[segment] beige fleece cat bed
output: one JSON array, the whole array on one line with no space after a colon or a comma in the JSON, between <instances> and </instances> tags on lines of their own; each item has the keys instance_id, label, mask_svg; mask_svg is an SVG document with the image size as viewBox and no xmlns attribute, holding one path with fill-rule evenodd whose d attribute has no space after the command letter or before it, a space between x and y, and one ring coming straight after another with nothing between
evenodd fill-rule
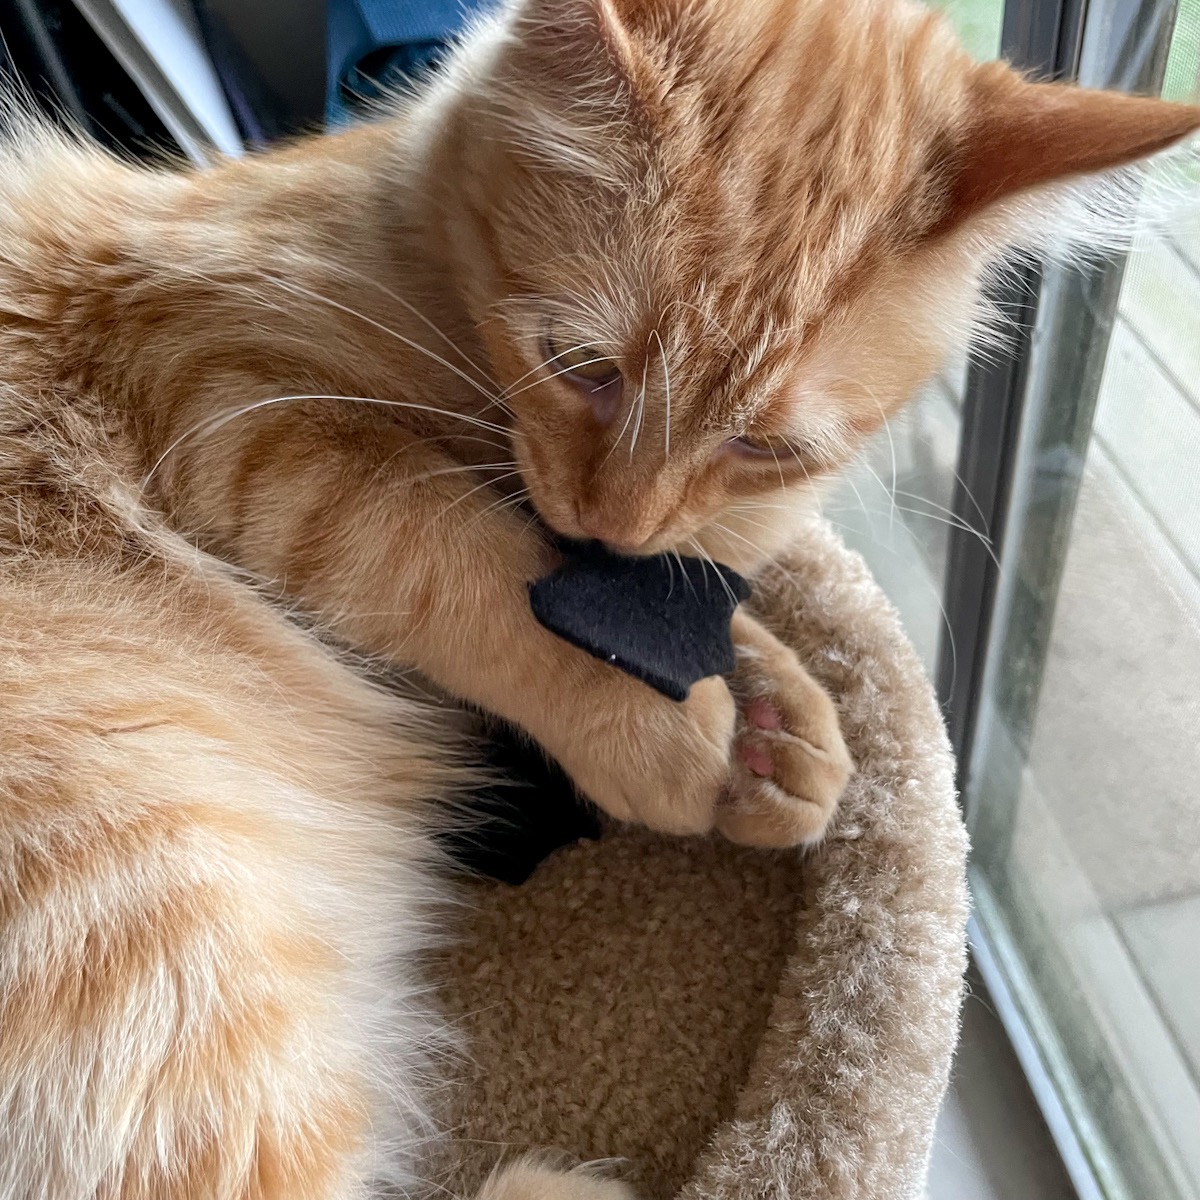
<instances>
[{"instance_id":1,"label":"beige fleece cat bed","mask_svg":"<svg viewBox=\"0 0 1200 1200\"><path fill-rule=\"evenodd\" d=\"M677 840L625 828L555 854L523 887L472 884L463 939L440 966L444 1001L467 1038L469 1057L456 1093L454 1170L437 1174L466 1195L498 1159L530 1149L563 1151L573 1159L621 1159L613 1168L647 1198L896 1199L919 1196L957 1032L965 954L965 837L955 800L952 761L932 690L894 612L858 557L815 521L789 558L757 583L754 607L836 697L858 769L828 842L812 854L750 851L715 839Z\"/></svg>"}]
</instances>

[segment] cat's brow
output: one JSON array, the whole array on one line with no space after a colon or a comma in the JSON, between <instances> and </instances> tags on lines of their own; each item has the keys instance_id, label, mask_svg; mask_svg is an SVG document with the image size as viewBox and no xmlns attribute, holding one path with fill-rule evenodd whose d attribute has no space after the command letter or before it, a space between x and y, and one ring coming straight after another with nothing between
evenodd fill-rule
<instances>
[{"instance_id":1,"label":"cat's brow","mask_svg":"<svg viewBox=\"0 0 1200 1200\"><path fill-rule=\"evenodd\" d=\"M729 342L732 348L739 353L744 353L739 343L727 329L713 315L694 303L680 298L673 299L667 309L667 313L674 307L683 307L693 311L725 337Z\"/></svg>"}]
</instances>

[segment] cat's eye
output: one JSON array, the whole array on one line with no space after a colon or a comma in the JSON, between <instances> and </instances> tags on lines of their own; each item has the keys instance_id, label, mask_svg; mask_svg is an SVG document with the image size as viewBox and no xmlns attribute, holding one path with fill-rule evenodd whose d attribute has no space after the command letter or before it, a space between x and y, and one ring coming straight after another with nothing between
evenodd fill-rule
<instances>
[{"instance_id":1,"label":"cat's eye","mask_svg":"<svg viewBox=\"0 0 1200 1200\"><path fill-rule=\"evenodd\" d=\"M605 355L594 345L557 346L551 339L547 343L548 358L556 373L588 391L599 392L614 388L622 379L620 368L614 359Z\"/></svg>"},{"instance_id":2,"label":"cat's eye","mask_svg":"<svg viewBox=\"0 0 1200 1200\"><path fill-rule=\"evenodd\" d=\"M748 457L775 457L778 452L765 438L757 438L751 435L741 435L730 438L725 445L735 452Z\"/></svg>"}]
</instances>

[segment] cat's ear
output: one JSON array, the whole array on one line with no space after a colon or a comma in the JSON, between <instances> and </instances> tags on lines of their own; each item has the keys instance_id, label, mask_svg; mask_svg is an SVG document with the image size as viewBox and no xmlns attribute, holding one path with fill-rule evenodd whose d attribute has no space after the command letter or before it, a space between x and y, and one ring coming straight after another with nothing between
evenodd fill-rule
<instances>
[{"instance_id":1,"label":"cat's ear","mask_svg":"<svg viewBox=\"0 0 1200 1200\"><path fill-rule=\"evenodd\" d=\"M1041 185L1128 165L1166 148L1200 128L1200 107L1058 84L1031 83L1002 63L981 65L970 79L966 116L952 159L947 224L956 224L996 202Z\"/></svg>"},{"instance_id":2,"label":"cat's ear","mask_svg":"<svg viewBox=\"0 0 1200 1200\"><path fill-rule=\"evenodd\" d=\"M615 0L525 0L520 9L519 23L521 44L528 58L528 65L545 84L575 86L615 81L632 86L643 70L641 57Z\"/></svg>"}]
</instances>

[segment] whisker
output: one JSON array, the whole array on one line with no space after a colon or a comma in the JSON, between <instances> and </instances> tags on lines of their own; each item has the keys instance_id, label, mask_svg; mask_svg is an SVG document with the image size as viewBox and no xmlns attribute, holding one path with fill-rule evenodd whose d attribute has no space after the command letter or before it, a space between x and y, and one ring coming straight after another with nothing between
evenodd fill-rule
<instances>
[{"instance_id":1,"label":"whisker","mask_svg":"<svg viewBox=\"0 0 1200 1200\"><path fill-rule=\"evenodd\" d=\"M552 379L571 372L582 366L592 365L601 362L608 361L606 357L600 356L551 373L545 378ZM510 390L505 393L507 399L511 399L540 384L544 380L538 379L514 391ZM536 369L541 369L554 360L549 360ZM568 353L567 350L561 353Z\"/></svg>"},{"instance_id":2,"label":"whisker","mask_svg":"<svg viewBox=\"0 0 1200 1200\"><path fill-rule=\"evenodd\" d=\"M728 511L775 511L794 512L796 505L772 504L756 500L735 503L729 506Z\"/></svg>"},{"instance_id":3,"label":"whisker","mask_svg":"<svg viewBox=\"0 0 1200 1200\"><path fill-rule=\"evenodd\" d=\"M366 273L338 264L337 269L339 273L347 274L374 287L379 291L402 306L436 335L470 367L477 372L487 382L499 390L499 385L495 379L459 347L457 343L408 300L390 289Z\"/></svg>"},{"instance_id":4,"label":"whisker","mask_svg":"<svg viewBox=\"0 0 1200 1200\"><path fill-rule=\"evenodd\" d=\"M941 588L935 583L931 582L924 573L920 572L918 577L932 595L940 613L945 634L949 642L951 653L951 693L957 674L957 649L953 627L943 600ZM883 542L873 539L872 544L874 550L880 550L903 559L906 563L910 561L909 555ZM838 521L835 516L829 516L830 523L836 528L844 528L843 523Z\"/></svg>"},{"instance_id":5,"label":"whisker","mask_svg":"<svg viewBox=\"0 0 1200 1200\"><path fill-rule=\"evenodd\" d=\"M708 553L695 537L689 537L689 543L698 550L702 561L713 568L714 573L724 589L727 595L735 607L739 605L740 601L722 574L717 565Z\"/></svg>"},{"instance_id":6,"label":"whisker","mask_svg":"<svg viewBox=\"0 0 1200 1200\"><path fill-rule=\"evenodd\" d=\"M631 400L628 409L626 417L620 431L602 462L602 466L606 463L621 443L628 428L634 413L635 403Z\"/></svg>"},{"instance_id":7,"label":"whisker","mask_svg":"<svg viewBox=\"0 0 1200 1200\"><path fill-rule=\"evenodd\" d=\"M981 507L968 486L956 469L953 476L961 486L971 502L984 527L986 528L988 521Z\"/></svg>"},{"instance_id":8,"label":"whisker","mask_svg":"<svg viewBox=\"0 0 1200 1200\"><path fill-rule=\"evenodd\" d=\"M565 349L559 350L558 354L547 358L511 382L504 390L504 394L508 398L515 394L512 390L516 385L522 383L528 378L552 363L563 355L597 345L594 339L571 346ZM541 337L540 333L531 336Z\"/></svg>"},{"instance_id":9,"label":"whisker","mask_svg":"<svg viewBox=\"0 0 1200 1200\"><path fill-rule=\"evenodd\" d=\"M466 525L468 529L478 522L509 508L517 508L531 495L530 488L525 487L520 489L510 496L503 496L483 509ZM537 518L535 513L526 524L526 528Z\"/></svg>"},{"instance_id":10,"label":"whisker","mask_svg":"<svg viewBox=\"0 0 1200 1200\"><path fill-rule=\"evenodd\" d=\"M860 493L854 481L849 474L844 476L847 483L853 491L863 512L864 516L870 519L870 514Z\"/></svg>"},{"instance_id":11,"label":"whisker","mask_svg":"<svg viewBox=\"0 0 1200 1200\"><path fill-rule=\"evenodd\" d=\"M696 596L695 588L688 574L681 554L678 549L674 549L669 552L673 555L679 565L682 577L691 590L694 597Z\"/></svg>"},{"instance_id":12,"label":"whisker","mask_svg":"<svg viewBox=\"0 0 1200 1200\"><path fill-rule=\"evenodd\" d=\"M797 449L789 443L785 443L803 472L811 494L815 497L819 515L824 516L823 500L818 489L815 485L807 467Z\"/></svg>"},{"instance_id":13,"label":"whisker","mask_svg":"<svg viewBox=\"0 0 1200 1200\"><path fill-rule=\"evenodd\" d=\"M783 475L782 468L779 458L772 443L768 440L768 445L777 468L781 485L781 489L786 490L786 482Z\"/></svg>"},{"instance_id":14,"label":"whisker","mask_svg":"<svg viewBox=\"0 0 1200 1200\"><path fill-rule=\"evenodd\" d=\"M711 522L710 527L735 538L749 546L758 555L764 558L769 557L764 552L761 547L750 539L721 523L715 522Z\"/></svg>"},{"instance_id":15,"label":"whisker","mask_svg":"<svg viewBox=\"0 0 1200 1200\"><path fill-rule=\"evenodd\" d=\"M358 397L327 394L295 394L265 399L218 414L211 414L187 429L170 443L142 480L142 488L146 487L167 458L186 441L197 434L211 436L234 420L257 410L283 403L318 400L333 400L414 410L445 416L506 436L510 433L503 427L472 416L456 413L433 406L368 397Z\"/></svg>"},{"instance_id":16,"label":"whisker","mask_svg":"<svg viewBox=\"0 0 1200 1200\"><path fill-rule=\"evenodd\" d=\"M511 442L503 442L490 438L480 437L462 433L456 433L437 437L425 437L406 443L399 448L385 460L381 467L391 462L396 458L410 451L425 446L450 441L457 443L475 443L492 447L499 450L511 452L513 448Z\"/></svg>"},{"instance_id":17,"label":"whisker","mask_svg":"<svg viewBox=\"0 0 1200 1200\"><path fill-rule=\"evenodd\" d=\"M873 392L868 392L870 398L880 412L883 427L887 433L891 460L891 473L892 483L890 495L894 496L898 482L897 459L894 439L889 419L882 404Z\"/></svg>"},{"instance_id":18,"label":"whisker","mask_svg":"<svg viewBox=\"0 0 1200 1200\"><path fill-rule=\"evenodd\" d=\"M656 327L651 333L658 343L660 352L664 377L665 399L665 439L664 462L669 461L670 448L671 401L669 372L666 351Z\"/></svg>"},{"instance_id":19,"label":"whisker","mask_svg":"<svg viewBox=\"0 0 1200 1200\"><path fill-rule=\"evenodd\" d=\"M970 524L952 509L938 503L925 496L902 489L897 489L894 494L921 502L942 513L963 522L964 527L971 528ZM991 539L982 533L980 534L991 544Z\"/></svg>"},{"instance_id":20,"label":"whisker","mask_svg":"<svg viewBox=\"0 0 1200 1200\"><path fill-rule=\"evenodd\" d=\"M736 516L739 521L747 523L757 528L770 531L776 527L764 521L756 521L744 515L741 510L734 507L727 508L723 515ZM777 508L781 511L787 511L794 512L795 510L787 509L786 506L772 506Z\"/></svg>"},{"instance_id":21,"label":"whisker","mask_svg":"<svg viewBox=\"0 0 1200 1200\"><path fill-rule=\"evenodd\" d=\"M404 482L407 484L423 482L432 479L441 477L487 470L497 470L501 468L516 468L519 464L514 461L462 466L441 469L410 477L406 477ZM520 472L510 470L502 479Z\"/></svg>"},{"instance_id":22,"label":"whisker","mask_svg":"<svg viewBox=\"0 0 1200 1200\"><path fill-rule=\"evenodd\" d=\"M356 318L438 363L473 388L492 404L507 412L509 411L502 398L484 387L464 371L435 352L369 316L341 302L288 280L271 276L276 286L287 292L304 296L317 302L322 303Z\"/></svg>"},{"instance_id":23,"label":"whisker","mask_svg":"<svg viewBox=\"0 0 1200 1200\"><path fill-rule=\"evenodd\" d=\"M644 414L646 387L649 357L647 353L644 359L643 375L642 382L637 404L637 417L631 438L630 459L632 460L635 450Z\"/></svg>"},{"instance_id":24,"label":"whisker","mask_svg":"<svg viewBox=\"0 0 1200 1200\"><path fill-rule=\"evenodd\" d=\"M891 515L889 519L890 525L894 527L895 516L897 508L896 498L894 488L896 483L893 483L893 489L889 490L887 486L875 470L865 460L861 464L878 484L882 491L887 495L891 508Z\"/></svg>"},{"instance_id":25,"label":"whisker","mask_svg":"<svg viewBox=\"0 0 1200 1200\"><path fill-rule=\"evenodd\" d=\"M499 386L483 367L464 352L457 343L409 300L386 286L372 275L331 259L313 256L312 260L321 270L349 281L367 285L401 306L439 338L465 363L480 375L483 380L495 387ZM276 275L261 270L257 276L266 283L283 286L288 282ZM222 287L221 282L198 270L188 268L176 267L195 277ZM331 299L312 291L310 297L329 304ZM252 289L241 284L237 289L253 294ZM293 283L292 291L301 286ZM364 319L364 314L353 313Z\"/></svg>"},{"instance_id":26,"label":"whisker","mask_svg":"<svg viewBox=\"0 0 1200 1200\"><path fill-rule=\"evenodd\" d=\"M511 478L520 474L518 470L512 470L494 479L487 480L459 496L442 510L438 515L439 520L450 511L480 491L492 487L506 479Z\"/></svg>"},{"instance_id":27,"label":"whisker","mask_svg":"<svg viewBox=\"0 0 1200 1200\"><path fill-rule=\"evenodd\" d=\"M986 550L990 559L1000 569L1001 564L990 540L978 530L968 524L953 520L931 512L897 505L897 511L937 523L968 534L980 541ZM861 497L860 504L864 515L869 519L872 515L879 516L887 515L877 510L872 510L861 504Z\"/></svg>"},{"instance_id":28,"label":"whisker","mask_svg":"<svg viewBox=\"0 0 1200 1200\"><path fill-rule=\"evenodd\" d=\"M987 552L989 558L999 571L1001 563L992 541L988 536L964 521L950 519L935 513L898 505L898 511L917 517L945 525L950 528L963 532L978 540Z\"/></svg>"}]
</instances>

